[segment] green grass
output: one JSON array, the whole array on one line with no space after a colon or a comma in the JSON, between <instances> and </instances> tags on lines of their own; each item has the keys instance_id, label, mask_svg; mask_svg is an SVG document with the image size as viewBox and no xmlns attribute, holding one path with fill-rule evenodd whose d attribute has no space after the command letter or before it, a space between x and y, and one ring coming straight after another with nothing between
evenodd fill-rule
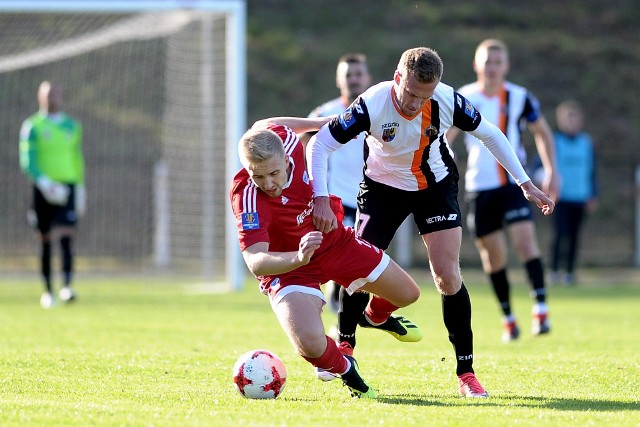
<instances>
[{"instance_id":1,"label":"green grass","mask_svg":"<svg viewBox=\"0 0 640 427\"><path fill-rule=\"evenodd\" d=\"M197 292L197 288L163 279L143 283L135 279L78 278L79 302L45 311L38 304L40 285L37 279L0 279L0 426L84 426L89 425L176 426L333 425L442 426L640 426L640 339L638 307L640 288L637 283L594 284L573 288L552 288L550 300L553 330L549 336L533 338L529 332L531 302L522 282L514 286L514 305L524 331L519 341L508 345L500 343L500 320L494 299L482 277L467 281L473 304L476 373L492 396L487 401L458 398L453 355L442 321L439 298L425 271L418 274L424 290L418 303L399 312L423 326L425 338L421 343L401 343L380 331L360 330L356 352L363 376L378 389L378 401L352 400L338 381L323 383L315 379L310 365L294 353L263 296L252 281L242 292L221 294ZM288 380L283 394L277 400L255 401L242 398L231 384L231 368L239 355L253 348L267 348L281 356L288 370ZM334 322L334 314L326 312L325 323Z\"/></svg>"}]
</instances>

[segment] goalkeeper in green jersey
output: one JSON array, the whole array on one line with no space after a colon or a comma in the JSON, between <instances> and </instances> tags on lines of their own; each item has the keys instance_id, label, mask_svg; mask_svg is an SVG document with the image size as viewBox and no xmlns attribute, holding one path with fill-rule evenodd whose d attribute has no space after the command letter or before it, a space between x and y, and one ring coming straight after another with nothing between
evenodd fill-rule
<instances>
[{"instance_id":1,"label":"goalkeeper in green jersey","mask_svg":"<svg viewBox=\"0 0 640 427\"><path fill-rule=\"evenodd\" d=\"M37 230L41 245L41 272L44 280L45 290L40 301L43 308L51 308L55 302L51 276L51 251L53 236L52 231L55 226L60 242L64 280L64 285L59 292L60 301L69 302L77 298L71 286L73 263L72 241L78 219L86 211L86 199L84 185L85 164L81 148L82 140L82 125L62 111L62 90L46 80L40 84L37 95L39 111L24 121L20 131L20 165L22 170L33 183L33 207L29 214Z\"/></svg>"}]
</instances>

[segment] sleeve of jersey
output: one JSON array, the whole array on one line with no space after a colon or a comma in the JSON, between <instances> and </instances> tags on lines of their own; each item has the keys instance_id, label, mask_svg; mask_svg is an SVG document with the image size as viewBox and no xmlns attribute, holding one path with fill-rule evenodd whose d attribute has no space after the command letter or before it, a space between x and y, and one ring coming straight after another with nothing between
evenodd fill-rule
<instances>
[{"instance_id":1,"label":"sleeve of jersey","mask_svg":"<svg viewBox=\"0 0 640 427\"><path fill-rule=\"evenodd\" d=\"M331 153L336 150L344 144L349 142L362 132L370 129L370 120L365 102L360 96L342 113L333 119L319 130L317 134L312 137L308 145L307 150L306 157L315 197L329 195L327 182L328 160Z\"/></svg>"},{"instance_id":2,"label":"sleeve of jersey","mask_svg":"<svg viewBox=\"0 0 640 427\"><path fill-rule=\"evenodd\" d=\"M475 130L469 133L479 139L482 143L515 180L518 185L530 180L511 145L504 134L500 130L500 129L486 120L481 120L479 124Z\"/></svg>"},{"instance_id":3,"label":"sleeve of jersey","mask_svg":"<svg viewBox=\"0 0 640 427\"><path fill-rule=\"evenodd\" d=\"M460 129L469 133L480 140L483 144L514 179L519 186L530 179L526 173L515 152L504 134L497 127L486 120L482 120L481 115L471 102L459 93L454 92L454 103L453 124Z\"/></svg>"},{"instance_id":4,"label":"sleeve of jersey","mask_svg":"<svg viewBox=\"0 0 640 427\"><path fill-rule=\"evenodd\" d=\"M282 140L286 150L288 144L293 143L297 136L293 130L286 126L274 123L269 123L266 128L276 133L280 138Z\"/></svg>"},{"instance_id":5,"label":"sleeve of jersey","mask_svg":"<svg viewBox=\"0 0 640 427\"><path fill-rule=\"evenodd\" d=\"M28 177L35 181L42 175L42 173L37 166L36 156L37 157L35 138L35 133L32 125L29 121L25 121L22 126L20 131L19 148L19 159L21 168Z\"/></svg>"},{"instance_id":6,"label":"sleeve of jersey","mask_svg":"<svg viewBox=\"0 0 640 427\"><path fill-rule=\"evenodd\" d=\"M541 115L540 110L540 104L538 100L533 93L527 91L527 95L523 112L523 116L527 122L532 123L537 121Z\"/></svg>"},{"instance_id":7,"label":"sleeve of jersey","mask_svg":"<svg viewBox=\"0 0 640 427\"><path fill-rule=\"evenodd\" d=\"M234 214L236 220L239 244L242 251L256 243L261 242L269 242L268 227L270 220L269 210L264 208L260 208L261 203L258 197L258 188L254 185L249 184L245 185L239 184L234 186L231 193L231 201Z\"/></svg>"},{"instance_id":8,"label":"sleeve of jersey","mask_svg":"<svg viewBox=\"0 0 640 427\"><path fill-rule=\"evenodd\" d=\"M453 125L463 131L470 132L475 130L481 122L481 117L479 112L473 105L473 104L458 92L454 92L453 119Z\"/></svg>"}]
</instances>

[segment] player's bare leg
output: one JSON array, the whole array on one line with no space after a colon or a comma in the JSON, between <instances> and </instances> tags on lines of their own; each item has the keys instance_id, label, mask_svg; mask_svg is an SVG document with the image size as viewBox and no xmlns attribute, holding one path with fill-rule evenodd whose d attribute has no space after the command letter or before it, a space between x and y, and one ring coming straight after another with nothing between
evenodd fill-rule
<instances>
[{"instance_id":1,"label":"player's bare leg","mask_svg":"<svg viewBox=\"0 0 640 427\"><path fill-rule=\"evenodd\" d=\"M344 355L339 351L335 342L325 335L323 323L321 317L321 312L324 302L319 296L297 292L293 292L283 297L283 299L273 307L275 314L293 346L300 355L316 367L340 376L345 386L349 388L351 395L355 397L376 398L375 390L366 383L359 374L357 363L353 357Z\"/></svg>"}]
</instances>

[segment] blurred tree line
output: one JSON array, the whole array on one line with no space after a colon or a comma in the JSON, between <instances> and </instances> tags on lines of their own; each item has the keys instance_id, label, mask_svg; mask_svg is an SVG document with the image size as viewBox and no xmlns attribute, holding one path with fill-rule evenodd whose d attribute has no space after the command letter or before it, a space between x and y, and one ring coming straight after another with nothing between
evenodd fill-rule
<instances>
[{"instance_id":1,"label":"blurred tree line","mask_svg":"<svg viewBox=\"0 0 640 427\"><path fill-rule=\"evenodd\" d=\"M341 53L358 51L367 55L374 82L391 79L399 57L405 49L425 45L438 51L445 64L443 81L456 88L475 79L472 62L475 47L483 38L494 37L502 39L510 46L511 65L510 80L531 89L540 100L548 121L555 127L554 107L562 100L573 97L583 104L587 118L586 127L597 143L601 209L587 221L582 248L583 265L632 265L634 258L635 197L634 172L640 160L637 143L640 139L640 72L640 2L633 0L570 0L559 2L552 0L534 0L526 2L451 0L445 2L400 0L374 1L359 0L347 1L327 0L312 2L289 0L248 0L248 125L260 118L277 115L305 115L318 104L338 95L335 85L335 64ZM539 221L542 244L546 245L548 221L545 217ZM458 163L463 173L464 161Z\"/></svg>"}]
</instances>

